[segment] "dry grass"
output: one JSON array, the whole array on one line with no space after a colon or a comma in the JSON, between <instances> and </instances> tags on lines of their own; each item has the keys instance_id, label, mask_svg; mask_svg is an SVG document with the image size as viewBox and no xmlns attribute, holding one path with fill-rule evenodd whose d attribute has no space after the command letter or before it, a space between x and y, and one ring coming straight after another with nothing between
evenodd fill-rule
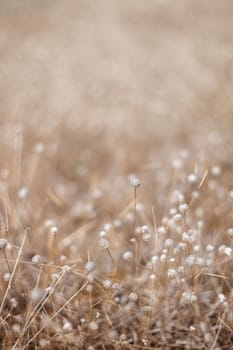
<instances>
[{"instance_id":1,"label":"dry grass","mask_svg":"<svg viewBox=\"0 0 233 350\"><path fill-rule=\"evenodd\" d=\"M0 262L0 347L7 350L46 349L106 349L197 349L226 350L233 349L233 295L232 291L233 245L233 205L232 120L233 108L232 59L233 7L231 1L130 1L49 1L2 1L0 9L1 28L0 41L1 62L0 73Z\"/></svg>"}]
</instances>

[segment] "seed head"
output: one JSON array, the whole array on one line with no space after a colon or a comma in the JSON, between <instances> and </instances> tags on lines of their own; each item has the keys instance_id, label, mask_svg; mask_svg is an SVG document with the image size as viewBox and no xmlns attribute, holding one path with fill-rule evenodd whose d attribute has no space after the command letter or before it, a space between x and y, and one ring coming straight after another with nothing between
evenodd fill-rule
<instances>
[{"instance_id":1,"label":"seed head","mask_svg":"<svg viewBox=\"0 0 233 350\"><path fill-rule=\"evenodd\" d=\"M175 216L174 214L174 221L177 222L181 221L182 217L183 216L179 213L178 212Z\"/></svg>"},{"instance_id":2,"label":"seed head","mask_svg":"<svg viewBox=\"0 0 233 350\"><path fill-rule=\"evenodd\" d=\"M94 271L96 268L96 264L94 262L90 261L89 261L85 264L85 268L86 268L88 272Z\"/></svg>"},{"instance_id":3,"label":"seed head","mask_svg":"<svg viewBox=\"0 0 233 350\"><path fill-rule=\"evenodd\" d=\"M41 262L41 256L39 255L34 255L32 258L32 262L37 264Z\"/></svg>"},{"instance_id":4,"label":"seed head","mask_svg":"<svg viewBox=\"0 0 233 350\"><path fill-rule=\"evenodd\" d=\"M167 275L169 279L173 279L176 275L177 273L176 269L168 269L168 271Z\"/></svg>"},{"instance_id":5,"label":"seed head","mask_svg":"<svg viewBox=\"0 0 233 350\"><path fill-rule=\"evenodd\" d=\"M132 260L133 258L133 252L131 251L127 251L123 253L122 257L124 261L128 261L127 262Z\"/></svg>"},{"instance_id":6,"label":"seed head","mask_svg":"<svg viewBox=\"0 0 233 350\"><path fill-rule=\"evenodd\" d=\"M98 243L99 247L99 248L104 249L110 248L109 247L109 241L107 239L103 238L101 238Z\"/></svg>"},{"instance_id":7,"label":"seed head","mask_svg":"<svg viewBox=\"0 0 233 350\"><path fill-rule=\"evenodd\" d=\"M227 234L231 236L233 236L233 228L229 228L227 231Z\"/></svg>"},{"instance_id":8,"label":"seed head","mask_svg":"<svg viewBox=\"0 0 233 350\"><path fill-rule=\"evenodd\" d=\"M195 174L189 174L188 177L188 182L192 184L196 183L197 181L197 175Z\"/></svg>"},{"instance_id":9,"label":"seed head","mask_svg":"<svg viewBox=\"0 0 233 350\"><path fill-rule=\"evenodd\" d=\"M7 247L8 241L4 238L0 238L0 249L5 249Z\"/></svg>"},{"instance_id":10,"label":"seed head","mask_svg":"<svg viewBox=\"0 0 233 350\"><path fill-rule=\"evenodd\" d=\"M18 192L18 198L22 199L26 198L26 197L28 194L28 188L24 186L25 187L21 187Z\"/></svg>"},{"instance_id":11,"label":"seed head","mask_svg":"<svg viewBox=\"0 0 233 350\"><path fill-rule=\"evenodd\" d=\"M103 283L103 287L106 289L110 289L112 286L112 281L110 280L104 280Z\"/></svg>"},{"instance_id":12,"label":"seed head","mask_svg":"<svg viewBox=\"0 0 233 350\"><path fill-rule=\"evenodd\" d=\"M212 175L217 176L221 174L221 167L216 165L212 167L211 171Z\"/></svg>"},{"instance_id":13,"label":"seed head","mask_svg":"<svg viewBox=\"0 0 233 350\"><path fill-rule=\"evenodd\" d=\"M52 226L50 229L50 231L52 235L56 235L58 231L58 228L56 226Z\"/></svg>"},{"instance_id":14,"label":"seed head","mask_svg":"<svg viewBox=\"0 0 233 350\"><path fill-rule=\"evenodd\" d=\"M8 272L7 272L5 273L4 273L3 277L4 281L8 282L10 280L11 276L12 275Z\"/></svg>"},{"instance_id":15,"label":"seed head","mask_svg":"<svg viewBox=\"0 0 233 350\"><path fill-rule=\"evenodd\" d=\"M34 152L39 154L43 152L44 148L44 144L41 142L39 142L35 144L34 147Z\"/></svg>"},{"instance_id":16,"label":"seed head","mask_svg":"<svg viewBox=\"0 0 233 350\"><path fill-rule=\"evenodd\" d=\"M133 302L137 301L138 297L137 293L133 292L132 291L129 295L129 299L132 303Z\"/></svg>"},{"instance_id":17,"label":"seed head","mask_svg":"<svg viewBox=\"0 0 233 350\"><path fill-rule=\"evenodd\" d=\"M141 233L143 234L142 239L146 242L148 242L150 239L152 235L152 232L149 226L145 225L141 227Z\"/></svg>"},{"instance_id":18,"label":"seed head","mask_svg":"<svg viewBox=\"0 0 233 350\"><path fill-rule=\"evenodd\" d=\"M94 321L91 321L88 326L90 327L88 328L92 331L97 331L99 328L98 323Z\"/></svg>"},{"instance_id":19,"label":"seed head","mask_svg":"<svg viewBox=\"0 0 233 350\"><path fill-rule=\"evenodd\" d=\"M66 331L71 331L73 329L72 324L68 321L66 320L63 325L63 330Z\"/></svg>"},{"instance_id":20,"label":"seed head","mask_svg":"<svg viewBox=\"0 0 233 350\"><path fill-rule=\"evenodd\" d=\"M174 245L174 241L171 239L166 239L164 243L164 246L167 248L172 247Z\"/></svg>"},{"instance_id":21,"label":"seed head","mask_svg":"<svg viewBox=\"0 0 233 350\"><path fill-rule=\"evenodd\" d=\"M129 178L130 185L134 188L138 188L139 187L141 183L139 179L133 175L132 174Z\"/></svg>"},{"instance_id":22,"label":"seed head","mask_svg":"<svg viewBox=\"0 0 233 350\"><path fill-rule=\"evenodd\" d=\"M189 210L189 208L188 204L184 203L179 205L179 210L181 214L183 214Z\"/></svg>"}]
</instances>

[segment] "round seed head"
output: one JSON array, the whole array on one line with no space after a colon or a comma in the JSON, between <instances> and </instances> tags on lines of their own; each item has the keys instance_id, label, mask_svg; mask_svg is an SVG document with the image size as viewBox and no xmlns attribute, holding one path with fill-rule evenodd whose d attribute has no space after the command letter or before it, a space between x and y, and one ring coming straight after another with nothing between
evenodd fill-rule
<instances>
[{"instance_id":1,"label":"round seed head","mask_svg":"<svg viewBox=\"0 0 233 350\"><path fill-rule=\"evenodd\" d=\"M109 247L109 241L107 239L103 238L101 238L98 243L99 247L99 248L104 249L110 248Z\"/></svg>"},{"instance_id":2,"label":"round seed head","mask_svg":"<svg viewBox=\"0 0 233 350\"><path fill-rule=\"evenodd\" d=\"M68 321L66 320L63 325L63 330L66 331L71 331L73 329L72 324Z\"/></svg>"},{"instance_id":3,"label":"round seed head","mask_svg":"<svg viewBox=\"0 0 233 350\"><path fill-rule=\"evenodd\" d=\"M196 191L198 190L193 190L195 191L192 191L191 195L193 199L198 199L200 196L200 192Z\"/></svg>"},{"instance_id":4,"label":"round seed head","mask_svg":"<svg viewBox=\"0 0 233 350\"><path fill-rule=\"evenodd\" d=\"M174 218L175 222L180 222L178 221L182 220L183 217L182 216L180 213L176 213L178 214L174 215Z\"/></svg>"},{"instance_id":5,"label":"round seed head","mask_svg":"<svg viewBox=\"0 0 233 350\"><path fill-rule=\"evenodd\" d=\"M91 293L93 290L93 285L92 284L88 284L86 287L86 291L89 293Z\"/></svg>"},{"instance_id":6,"label":"round seed head","mask_svg":"<svg viewBox=\"0 0 233 350\"><path fill-rule=\"evenodd\" d=\"M129 299L132 303L133 302L137 301L138 297L137 293L133 292L132 291L129 295Z\"/></svg>"},{"instance_id":7,"label":"round seed head","mask_svg":"<svg viewBox=\"0 0 233 350\"><path fill-rule=\"evenodd\" d=\"M173 168L178 170L182 168L183 166L183 160L178 158L176 160L175 158L172 162L172 164Z\"/></svg>"},{"instance_id":8,"label":"round seed head","mask_svg":"<svg viewBox=\"0 0 233 350\"><path fill-rule=\"evenodd\" d=\"M141 227L141 232L142 234L149 233L150 233L151 230L150 230L149 226L145 225Z\"/></svg>"},{"instance_id":9,"label":"round seed head","mask_svg":"<svg viewBox=\"0 0 233 350\"><path fill-rule=\"evenodd\" d=\"M26 198L26 197L28 194L28 188L24 186L25 187L21 187L18 192L18 198L22 199Z\"/></svg>"},{"instance_id":10,"label":"round seed head","mask_svg":"<svg viewBox=\"0 0 233 350\"><path fill-rule=\"evenodd\" d=\"M165 235L166 233L166 228L164 226L160 226L157 230L158 234Z\"/></svg>"},{"instance_id":11,"label":"round seed head","mask_svg":"<svg viewBox=\"0 0 233 350\"><path fill-rule=\"evenodd\" d=\"M105 237L107 233L105 232L107 231L101 230L99 233L99 237Z\"/></svg>"},{"instance_id":12,"label":"round seed head","mask_svg":"<svg viewBox=\"0 0 233 350\"><path fill-rule=\"evenodd\" d=\"M34 152L39 154L43 152L44 148L44 144L41 142L39 142L35 144L34 147Z\"/></svg>"},{"instance_id":13,"label":"round seed head","mask_svg":"<svg viewBox=\"0 0 233 350\"><path fill-rule=\"evenodd\" d=\"M56 235L58 231L58 228L56 226L52 226L50 229L51 234Z\"/></svg>"},{"instance_id":14,"label":"round seed head","mask_svg":"<svg viewBox=\"0 0 233 350\"><path fill-rule=\"evenodd\" d=\"M231 256L232 252L232 248L230 247L226 247L224 250L224 254L228 256Z\"/></svg>"},{"instance_id":15,"label":"round seed head","mask_svg":"<svg viewBox=\"0 0 233 350\"><path fill-rule=\"evenodd\" d=\"M133 252L131 251L127 251L123 253L122 257L124 261L128 261L127 262L132 260L133 258Z\"/></svg>"},{"instance_id":16,"label":"round seed head","mask_svg":"<svg viewBox=\"0 0 233 350\"><path fill-rule=\"evenodd\" d=\"M182 214L188 211L189 209L189 208L188 204L184 203L179 205L179 210L181 214Z\"/></svg>"},{"instance_id":17,"label":"round seed head","mask_svg":"<svg viewBox=\"0 0 233 350\"><path fill-rule=\"evenodd\" d=\"M34 255L32 258L32 262L37 264L41 262L41 256L39 255Z\"/></svg>"},{"instance_id":18,"label":"round seed head","mask_svg":"<svg viewBox=\"0 0 233 350\"><path fill-rule=\"evenodd\" d=\"M221 174L221 167L216 165L217 166L213 166L211 170L212 175L217 176Z\"/></svg>"},{"instance_id":19,"label":"round seed head","mask_svg":"<svg viewBox=\"0 0 233 350\"><path fill-rule=\"evenodd\" d=\"M169 279L171 279L175 277L177 273L176 269L168 269L168 271L167 275Z\"/></svg>"},{"instance_id":20,"label":"round seed head","mask_svg":"<svg viewBox=\"0 0 233 350\"><path fill-rule=\"evenodd\" d=\"M4 281L8 282L10 280L11 276L12 275L8 272L7 272L5 273L4 273L3 277Z\"/></svg>"},{"instance_id":21,"label":"round seed head","mask_svg":"<svg viewBox=\"0 0 233 350\"><path fill-rule=\"evenodd\" d=\"M97 331L99 328L98 324L96 323L98 322L92 321L89 323L89 329L92 331Z\"/></svg>"},{"instance_id":22,"label":"round seed head","mask_svg":"<svg viewBox=\"0 0 233 350\"><path fill-rule=\"evenodd\" d=\"M195 174L189 174L188 177L188 182L192 184L196 183L197 181L197 175Z\"/></svg>"},{"instance_id":23,"label":"round seed head","mask_svg":"<svg viewBox=\"0 0 233 350\"><path fill-rule=\"evenodd\" d=\"M212 252L214 250L214 246L210 244L209 243L206 247L206 251L208 252Z\"/></svg>"},{"instance_id":24,"label":"round seed head","mask_svg":"<svg viewBox=\"0 0 233 350\"><path fill-rule=\"evenodd\" d=\"M231 236L233 236L233 228L229 228L227 231L227 234Z\"/></svg>"},{"instance_id":25,"label":"round seed head","mask_svg":"<svg viewBox=\"0 0 233 350\"><path fill-rule=\"evenodd\" d=\"M164 246L167 248L172 247L174 245L174 241L171 239L166 239L164 243Z\"/></svg>"},{"instance_id":26,"label":"round seed head","mask_svg":"<svg viewBox=\"0 0 233 350\"><path fill-rule=\"evenodd\" d=\"M85 268L88 269L86 270L90 272L95 270L96 268L96 264L94 262L90 261L89 261L85 264Z\"/></svg>"},{"instance_id":27,"label":"round seed head","mask_svg":"<svg viewBox=\"0 0 233 350\"><path fill-rule=\"evenodd\" d=\"M5 249L7 247L8 241L4 238L0 238L0 249Z\"/></svg>"},{"instance_id":28,"label":"round seed head","mask_svg":"<svg viewBox=\"0 0 233 350\"><path fill-rule=\"evenodd\" d=\"M103 287L106 289L110 289L112 286L112 281L110 280L104 280L103 283Z\"/></svg>"},{"instance_id":29,"label":"round seed head","mask_svg":"<svg viewBox=\"0 0 233 350\"><path fill-rule=\"evenodd\" d=\"M139 187L141 183L139 179L138 178L134 176L130 176L129 179L130 184L133 188L137 188Z\"/></svg>"}]
</instances>

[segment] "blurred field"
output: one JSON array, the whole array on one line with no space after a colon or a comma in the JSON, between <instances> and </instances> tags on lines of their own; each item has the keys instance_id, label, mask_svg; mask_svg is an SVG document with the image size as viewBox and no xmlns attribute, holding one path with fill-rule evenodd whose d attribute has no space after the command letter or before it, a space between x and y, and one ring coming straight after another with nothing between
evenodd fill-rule
<instances>
[{"instance_id":1,"label":"blurred field","mask_svg":"<svg viewBox=\"0 0 233 350\"><path fill-rule=\"evenodd\" d=\"M121 349L195 349L228 350L232 344L231 334L233 327L231 280L232 235L229 230L232 226L233 152L233 2L229 0L211 0L91 1L0 0L0 218L2 238L7 239L10 265L1 257L1 314L0 337L2 349L95 349ZM129 239L139 232L142 225L149 225L153 231L164 225L178 247L182 229L197 231L200 254L213 258L214 264L203 268L198 265L186 267L183 284L173 284L169 263L165 266L161 258L165 236L158 237L157 245L147 245L135 237L142 251L135 255L139 277L135 276L134 265L125 266L121 258L124 250L133 246ZM98 281L90 282L92 293L85 289L66 309L65 303L75 290L88 286L86 260L96 260ZM111 275L114 282L122 284L123 290L120 295L125 301L115 310L116 292L103 291L102 281ZM134 173L140 177L141 185L137 194L138 208L135 222L134 194L127 181L128 175ZM153 255L158 254L161 265L156 272L156 298L148 273ZM35 308L43 302L43 292L55 282L55 273L60 275L62 282L35 315ZM99 234L104 229L111 244L111 253L97 253ZM181 225L172 221L184 201L190 204L190 213ZM8 290L6 273L14 268L19 247L22 247L22 256L11 282L17 284ZM187 309L181 295L192 291L197 295L197 305ZM136 308L127 302L127 294L137 291L140 302ZM223 310L217 302L224 292L229 305ZM36 267L30 258L40 254L43 264ZM215 245L216 255L204 250L209 243ZM58 228L58 238L51 238L50 226ZM179 263L183 263L192 248L193 241ZM228 249L226 254L217 249L224 243ZM197 176L193 183L187 181L189 174ZM106 315L96 321L95 312ZM12 298L16 299L17 307L11 309ZM118 338L125 333L130 341ZM145 312L142 306L151 307L151 311ZM28 235L23 247L24 231ZM49 318L53 321L44 331ZM82 324L82 318L92 326ZM175 254L168 249L168 256ZM71 270L65 270L66 263Z\"/></svg>"},{"instance_id":2,"label":"blurred field","mask_svg":"<svg viewBox=\"0 0 233 350\"><path fill-rule=\"evenodd\" d=\"M1 58L0 78L1 104L0 109L1 119L9 121L31 119L31 123L47 120L54 123L62 119L68 121L74 125L82 119L117 125L127 123L135 126L134 121L138 118L153 124L154 132L167 132L167 121L171 126L173 134L180 133L179 129L186 127L194 132L202 133L203 128L222 128L230 125L232 109L232 28L233 5L231 1L155 1L101 1L97 3L89 1L7 1L1 0L0 16L1 22L0 46Z\"/></svg>"}]
</instances>

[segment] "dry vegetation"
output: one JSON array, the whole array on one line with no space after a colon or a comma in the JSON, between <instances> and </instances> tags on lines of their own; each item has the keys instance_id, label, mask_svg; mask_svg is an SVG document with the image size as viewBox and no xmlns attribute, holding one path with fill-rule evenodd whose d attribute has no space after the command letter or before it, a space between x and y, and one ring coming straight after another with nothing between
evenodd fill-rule
<instances>
[{"instance_id":1,"label":"dry vegetation","mask_svg":"<svg viewBox=\"0 0 233 350\"><path fill-rule=\"evenodd\" d=\"M5 350L58 349L103 350L126 349L197 349L226 350L233 349L233 164L232 160L233 94L233 3L227 0L93 1L0 0L0 49L1 55L0 78L0 289L0 348Z\"/></svg>"}]
</instances>

